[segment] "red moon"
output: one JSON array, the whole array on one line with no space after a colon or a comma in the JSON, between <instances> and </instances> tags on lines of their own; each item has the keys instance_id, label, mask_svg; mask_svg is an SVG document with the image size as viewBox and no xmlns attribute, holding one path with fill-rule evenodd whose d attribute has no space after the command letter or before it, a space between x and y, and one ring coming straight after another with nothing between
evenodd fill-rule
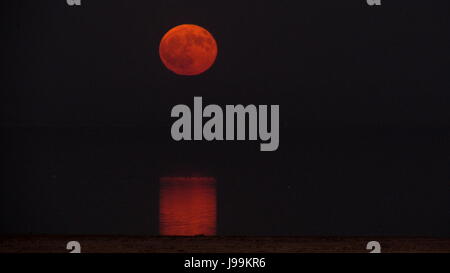
<instances>
[{"instance_id":1,"label":"red moon","mask_svg":"<svg viewBox=\"0 0 450 273\"><path fill-rule=\"evenodd\" d=\"M198 75L209 69L215 61L217 54L217 44L213 36L205 29L199 26L190 24L182 24L171 29L165 34L161 40L159 50L160 57L164 65L170 70L176 74L189 76Z\"/></svg>"}]
</instances>

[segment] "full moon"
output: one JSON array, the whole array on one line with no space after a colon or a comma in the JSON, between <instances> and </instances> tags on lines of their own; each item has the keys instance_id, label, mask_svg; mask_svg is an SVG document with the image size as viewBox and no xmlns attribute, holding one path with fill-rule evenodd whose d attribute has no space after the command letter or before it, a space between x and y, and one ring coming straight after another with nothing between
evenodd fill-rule
<instances>
[{"instance_id":1,"label":"full moon","mask_svg":"<svg viewBox=\"0 0 450 273\"><path fill-rule=\"evenodd\" d=\"M198 75L209 69L215 61L217 54L217 45L213 36L205 29L199 26L190 24L182 24L171 29L165 34L161 40L159 50L160 57L164 65L170 70L176 74L189 76Z\"/></svg>"}]
</instances>

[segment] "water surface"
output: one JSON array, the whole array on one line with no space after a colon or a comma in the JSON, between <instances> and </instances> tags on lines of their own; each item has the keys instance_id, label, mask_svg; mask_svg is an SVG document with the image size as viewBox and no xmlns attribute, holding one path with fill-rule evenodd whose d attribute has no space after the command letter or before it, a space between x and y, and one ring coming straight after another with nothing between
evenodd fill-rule
<instances>
[{"instance_id":1,"label":"water surface","mask_svg":"<svg viewBox=\"0 0 450 273\"><path fill-rule=\"evenodd\" d=\"M160 180L160 202L159 227L160 235L179 236L212 235L216 235L216 180L211 177L162 177Z\"/></svg>"}]
</instances>

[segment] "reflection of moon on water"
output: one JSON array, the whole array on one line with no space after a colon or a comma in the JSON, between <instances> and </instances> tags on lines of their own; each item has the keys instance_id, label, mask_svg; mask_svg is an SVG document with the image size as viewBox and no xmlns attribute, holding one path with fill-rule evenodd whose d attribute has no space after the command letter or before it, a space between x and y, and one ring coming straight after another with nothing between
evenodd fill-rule
<instances>
[{"instance_id":1,"label":"reflection of moon on water","mask_svg":"<svg viewBox=\"0 0 450 273\"><path fill-rule=\"evenodd\" d=\"M216 235L216 180L211 177L162 177L160 180L160 235L171 236L175 236Z\"/></svg>"},{"instance_id":2,"label":"reflection of moon on water","mask_svg":"<svg viewBox=\"0 0 450 273\"><path fill-rule=\"evenodd\" d=\"M215 61L217 54L217 45L213 36L205 29L197 25L185 24L173 28L164 35L160 43L159 52L161 60L168 69L179 75L189 75L189 76L201 74L210 68Z\"/></svg>"}]
</instances>

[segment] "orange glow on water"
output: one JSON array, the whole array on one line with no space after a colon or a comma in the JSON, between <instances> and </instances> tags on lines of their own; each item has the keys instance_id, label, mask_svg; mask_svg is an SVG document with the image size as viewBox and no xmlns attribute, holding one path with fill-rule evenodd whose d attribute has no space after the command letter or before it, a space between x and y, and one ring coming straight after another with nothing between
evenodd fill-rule
<instances>
[{"instance_id":1,"label":"orange glow on water","mask_svg":"<svg viewBox=\"0 0 450 273\"><path fill-rule=\"evenodd\" d=\"M216 180L211 177L161 177L160 182L160 235L179 236L212 235L216 235Z\"/></svg>"}]
</instances>

